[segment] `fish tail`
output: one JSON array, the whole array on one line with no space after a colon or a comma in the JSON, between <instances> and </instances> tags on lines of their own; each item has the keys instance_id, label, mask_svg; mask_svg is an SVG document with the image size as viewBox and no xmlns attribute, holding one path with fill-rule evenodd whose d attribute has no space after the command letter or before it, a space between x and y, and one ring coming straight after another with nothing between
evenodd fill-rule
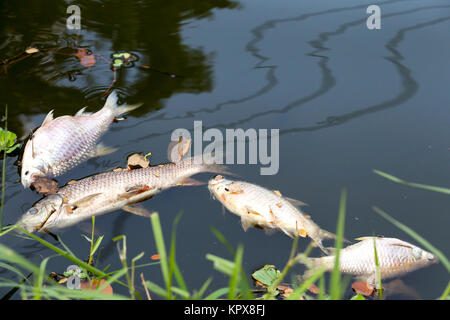
<instances>
[{"instance_id":1,"label":"fish tail","mask_svg":"<svg viewBox=\"0 0 450 320\"><path fill-rule=\"evenodd\" d=\"M213 160L218 158L211 157L207 154L198 154L186 160L186 161L190 161L194 164L196 164L200 165L200 172L204 172L219 173L233 175L233 173L228 171L226 166L220 163L213 162L215 161Z\"/></svg>"},{"instance_id":2,"label":"fish tail","mask_svg":"<svg viewBox=\"0 0 450 320\"><path fill-rule=\"evenodd\" d=\"M302 276L303 281L307 279L312 276L317 269L322 266L325 262L323 257L321 258L301 257L303 258L299 260L300 263L305 265L308 269L306 270Z\"/></svg>"},{"instance_id":3,"label":"fish tail","mask_svg":"<svg viewBox=\"0 0 450 320\"><path fill-rule=\"evenodd\" d=\"M319 237L321 240L328 239L336 239L336 235L332 233L322 229L320 229ZM350 241L348 239L344 238L342 238L343 242L350 243Z\"/></svg>"},{"instance_id":4,"label":"fish tail","mask_svg":"<svg viewBox=\"0 0 450 320\"><path fill-rule=\"evenodd\" d=\"M130 105L125 104L119 105L118 104L118 98L117 91L114 90L108 97L103 108L108 109L112 111L115 117L119 116L120 115L131 111L141 106L143 104L142 103Z\"/></svg>"}]
</instances>

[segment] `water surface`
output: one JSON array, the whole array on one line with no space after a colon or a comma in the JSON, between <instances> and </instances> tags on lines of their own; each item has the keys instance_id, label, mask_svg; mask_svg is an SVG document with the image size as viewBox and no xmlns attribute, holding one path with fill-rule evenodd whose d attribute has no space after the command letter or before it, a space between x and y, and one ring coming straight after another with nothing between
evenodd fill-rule
<instances>
[{"instance_id":1,"label":"water surface","mask_svg":"<svg viewBox=\"0 0 450 320\"><path fill-rule=\"evenodd\" d=\"M92 112L101 107L106 99L102 95L112 83L115 75L106 61L113 52L128 51L140 57L133 67L118 70L114 87L127 102L143 102L144 106L130 114L126 120L112 125L102 140L105 144L120 149L116 153L86 162L58 179L61 184L125 164L127 156L134 152L151 152L152 164L167 162L166 150L172 131L177 128L192 130L195 120L202 120L204 128L231 129L235 128L280 129L280 169L277 175L261 176L259 165L233 165L229 168L245 180L273 189L310 204L303 209L324 229L335 231L340 193L344 187L348 193L345 236L349 239L376 234L414 242L410 237L373 212L372 205L382 208L420 234L449 257L449 197L392 183L374 174L373 168L410 180L437 186L448 186L449 140L450 71L449 56L450 6L447 1L376 1L382 12L381 30L368 30L366 25L368 1L243 1L176 1L168 5L162 2L140 1L78 1L82 16L81 32L65 30L67 1L30 1L26 7L14 2L0 2L0 58L7 59L21 53L28 47L55 48L8 66L0 74L0 106L9 105L8 128L23 137L40 124L50 110L55 108L55 116L73 114L85 105ZM214 278L211 290L227 285L227 278L217 272L205 257L208 252L230 259L226 249L211 232L210 227L215 227L235 246L244 244L244 267L249 272L265 264L284 267L293 241L280 232L270 235L259 229L243 230L237 217L228 212L223 213L220 204L211 197L206 187L172 188L143 204L148 210L158 210L167 242L175 215L183 212L177 234L177 261L191 291L199 288L209 276ZM113 236L127 235L128 256L132 258L144 250L146 262L156 251L150 221L119 211L97 218L97 231L105 236L97 265L115 270L121 266ZM441 263L407 275L401 279L418 295L398 295L393 297L433 299L443 292L449 276ZM12 156L7 163L5 223L13 223L40 197L17 183L19 176ZM90 231L89 222L66 229L59 235L80 258L88 257L89 244L79 235ZM53 253L36 243L13 237L3 237L2 241L36 263ZM96 64L89 68L84 66L68 47L90 49L96 56ZM162 284L159 265L141 269L147 279ZM62 273L70 263L61 257L49 261L49 268ZM308 241L300 240L300 250L306 248ZM204 173L199 179L207 180L212 176ZM299 265L294 271L303 272ZM127 294L120 287L117 292Z\"/></svg>"}]
</instances>

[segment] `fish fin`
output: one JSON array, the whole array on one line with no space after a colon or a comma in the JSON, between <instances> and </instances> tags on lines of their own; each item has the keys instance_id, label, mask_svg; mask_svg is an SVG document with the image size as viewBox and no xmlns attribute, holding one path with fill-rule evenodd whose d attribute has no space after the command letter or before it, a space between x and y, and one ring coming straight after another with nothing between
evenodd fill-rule
<instances>
[{"instance_id":1,"label":"fish fin","mask_svg":"<svg viewBox=\"0 0 450 320\"><path fill-rule=\"evenodd\" d=\"M105 145L102 143L101 143L97 145L92 157L97 157L107 155L112 153L118 150L117 148L109 147Z\"/></svg>"},{"instance_id":2,"label":"fish fin","mask_svg":"<svg viewBox=\"0 0 450 320\"><path fill-rule=\"evenodd\" d=\"M241 217L241 224L244 230L245 231L246 231L251 227L254 225L250 222L250 219L243 217Z\"/></svg>"},{"instance_id":3,"label":"fish fin","mask_svg":"<svg viewBox=\"0 0 450 320\"><path fill-rule=\"evenodd\" d=\"M180 162L188 153L190 149L191 145L191 139L180 136L178 140L170 142L168 148L167 152L168 156L168 160L171 162L176 163Z\"/></svg>"},{"instance_id":4,"label":"fish fin","mask_svg":"<svg viewBox=\"0 0 450 320\"><path fill-rule=\"evenodd\" d=\"M375 238L383 238L383 236L367 236L363 237L355 238L355 240L360 241L362 241Z\"/></svg>"},{"instance_id":5,"label":"fish fin","mask_svg":"<svg viewBox=\"0 0 450 320\"><path fill-rule=\"evenodd\" d=\"M291 198L288 197L284 197L284 199L285 199L294 206L299 207L304 206L308 206L308 204L299 200L298 200Z\"/></svg>"},{"instance_id":6,"label":"fish fin","mask_svg":"<svg viewBox=\"0 0 450 320\"><path fill-rule=\"evenodd\" d=\"M266 234L266 235L270 235L274 234L277 230L277 229L269 227L265 227L264 230Z\"/></svg>"},{"instance_id":7,"label":"fish fin","mask_svg":"<svg viewBox=\"0 0 450 320\"><path fill-rule=\"evenodd\" d=\"M46 124L50 122L54 119L53 114L54 110L51 110L46 116L44 120L41 125L42 128L45 124Z\"/></svg>"},{"instance_id":8,"label":"fish fin","mask_svg":"<svg viewBox=\"0 0 450 320\"><path fill-rule=\"evenodd\" d=\"M357 241L362 241L374 238L372 237L359 237L354 239Z\"/></svg>"},{"instance_id":9,"label":"fish fin","mask_svg":"<svg viewBox=\"0 0 450 320\"><path fill-rule=\"evenodd\" d=\"M137 215L145 217L150 217L156 212L151 212L145 208L141 205L137 204L132 204L134 205L127 205L121 208L125 211L136 215Z\"/></svg>"},{"instance_id":10,"label":"fish fin","mask_svg":"<svg viewBox=\"0 0 450 320\"><path fill-rule=\"evenodd\" d=\"M108 97L103 108L104 109L108 109L112 110L115 117L116 117L124 113L130 112L131 111L143 105L142 104L142 103L131 105L124 104L119 106L118 103L117 105L118 101L117 91L114 90Z\"/></svg>"},{"instance_id":11,"label":"fish fin","mask_svg":"<svg viewBox=\"0 0 450 320\"><path fill-rule=\"evenodd\" d=\"M96 193L87 196L79 200L70 203L71 206L80 207L86 207L90 206L95 199L96 198L101 195L103 194L101 193Z\"/></svg>"},{"instance_id":12,"label":"fish fin","mask_svg":"<svg viewBox=\"0 0 450 320\"><path fill-rule=\"evenodd\" d=\"M201 181L191 178L185 178L180 184L180 185L185 186L198 186L207 184L207 182Z\"/></svg>"},{"instance_id":13,"label":"fish fin","mask_svg":"<svg viewBox=\"0 0 450 320\"><path fill-rule=\"evenodd\" d=\"M75 115L76 116L89 115L93 113L89 112L85 112L85 109L88 107L84 107L80 109Z\"/></svg>"},{"instance_id":14,"label":"fish fin","mask_svg":"<svg viewBox=\"0 0 450 320\"><path fill-rule=\"evenodd\" d=\"M393 246L405 247L406 248L413 249L413 247L409 245L403 244L397 243L399 244L390 244Z\"/></svg>"},{"instance_id":15,"label":"fish fin","mask_svg":"<svg viewBox=\"0 0 450 320\"><path fill-rule=\"evenodd\" d=\"M256 216L260 216L262 215L258 212L247 207L246 206L247 213L249 214L258 215Z\"/></svg>"},{"instance_id":16,"label":"fish fin","mask_svg":"<svg viewBox=\"0 0 450 320\"><path fill-rule=\"evenodd\" d=\"M132 197L148 191L151 190L155 189L155 187L151 188L149 186L145 185L137 185L133 187L126 190L126 192L119 195L119 198L124 198L129 199ZM143 199L138 202L143 201L147 199ZM150 198L154 195L152 195L148 197Z\"/></svg>"}]
</instances>

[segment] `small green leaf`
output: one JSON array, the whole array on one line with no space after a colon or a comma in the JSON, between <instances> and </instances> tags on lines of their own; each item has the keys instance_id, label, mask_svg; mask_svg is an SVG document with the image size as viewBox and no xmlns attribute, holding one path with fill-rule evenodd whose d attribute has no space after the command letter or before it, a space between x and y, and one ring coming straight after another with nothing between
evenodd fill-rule
<instances>
[{"instance_id":1,"label":"small green leaf","mask_svg":"<svg viewBox=\"0 0 450 320\"><path fill-rule=\"evenodd\" d=\"M15 133L0 128L0 150L5 151L9 153L13 151L20 146L19 144L15 144L15 143L17 136Z\"/></svg>"},{"instance_id":2,"label":"small green leaf","mask_svg":"<svg viewBox=\"0 0 450 320\"><path fill-rule=\"evenodd\" d=\"M364 296L360 294L357 294L350 299L351 300L366 300Z\"/></svg>"},{"instance_id":3,"label":"small green leaf","mask_svg":"<svg viewBox=\"0 0 450 320\"><path fill-rule=\"evenodd\" d=\"M256 271L252 274L252 277L266 286L270 286L281 274L281 272L274 267L276 266L270 265L265 265L264 267Z\"/></svg>"}]
</instances>

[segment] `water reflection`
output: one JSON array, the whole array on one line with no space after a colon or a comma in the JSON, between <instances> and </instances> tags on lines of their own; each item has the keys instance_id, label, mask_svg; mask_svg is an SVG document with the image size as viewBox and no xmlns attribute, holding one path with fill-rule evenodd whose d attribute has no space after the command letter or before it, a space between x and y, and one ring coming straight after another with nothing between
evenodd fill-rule
<instances>
[{"instance_id":1,"label":"water reflection","mask_svg":"<svg viewBox=\"0 0 450 320\"><path fill-rule=\"evenodd\" d=\"M212 77L210 57L200 49L187 46L183 43L180 30L183 25L194 19L211 18L213 9L238 9L237 2L226 0L212 1L177 1L168 6L166 2L143 1L84 1L76 2L81 7L82 23L82 30L77 34L66 32L65 25L67 1L29 1L26 6L16 2L0 1L0 10L3 14L0 20L0 57L3 59L15 56L29 46L41 48L89 48L93 53L108 57L111 53L119 51L132 51L139 55L141 64L184 76L174 78L159 72L134 68L119 70L115 86L122 92L132 96L129 100L137 101L145 99L146 103L135 115L140 115L163 107L163 100L177 93L185 92L196 93L212 90ZM47 113L50 108L55 108L57 114L73 114L80 108L79 101L88 98L89 104L96 107L102 105L100 93L109 87L114 78L108 63L97 58L95 65L89 68L80 65L80 60L73 56L58 54L51 50L46 50L8 67L7 73L0 73L0 88L1 104L8 104L15 107L10 112L9 127L20 135L24 134L19 118L20 114L34 114Z\"/></svg>"}]
</instances>

